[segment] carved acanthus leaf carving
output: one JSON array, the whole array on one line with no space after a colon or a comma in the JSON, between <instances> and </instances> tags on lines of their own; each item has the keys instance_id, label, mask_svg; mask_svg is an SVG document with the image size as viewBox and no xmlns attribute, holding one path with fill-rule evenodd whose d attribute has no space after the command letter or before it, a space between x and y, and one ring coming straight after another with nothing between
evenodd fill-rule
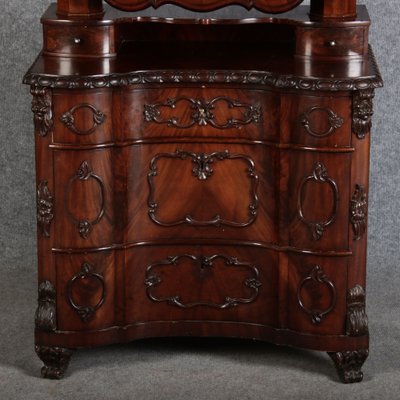
<instances>
[{"instance_id":1,"label":"carved acanthus leaf carving","mask_svg":"<svg viewBox=\"0 0 400 400\"><path fill-rule=\"evenodd\" d=\"M148 201L149 209L149 215L152 220L159 225L168 227L185 224L200 226L218 226L225 225L235 227L245 227L253 223L257 216L258 202L257 190L258 184L258 176L255 171L255 166L253 160L245 155L237 154L231 154L226 150L222 152L204 153L196 153L184 151L178 149L175 153L161 153L154 156L150 163L150 172L148 173L149 193ZM212 219L205 221L199 221L189 214L186 214L181 220L170 222L164 222L157 219L156 212L159 206L155 199L155 190L154 179L158 174L157 163L160 158L168 158L184 160L191 158L194 165L192 172L195 177L201 181L207 180L213 173L211 166L216 160L220 161L228 159L242 159L248 164L247 175L251 182L251 202L248 207L249 209L249 216L248 220L244 222L240 222L225 220L219 215L215 215Z\"/></svg>"},{"instance_id":2,"label":"carved acanthus leaf carving","mask_svg":"<svg viewBox=\"0 0 400 400\"><path fill-rule=\"evenodd\" d=\"M38 306L35 315L35 326L37 330L47 331L51 332L56 330L56 292L54 286L47 280L42 282L39 286L38 293Z\"/></svg>"},{"instance_id":3,"label":"carved acanthus leaf carving","mask_svg":"<svg viewBox=\"0 0 400 400\"><path fill-rule=\"evenodd\" d=\"M367 358L369 353L368 349L361 349L361 350L338 352L328 352L328 355L331 357L335 364L340 378L344 383L353 383L362 381L363 375L361 368L363 364Z\"/></svg>"},{"instance_id":4,"label":"carved acanthus leaf carving","mask_svg":"<svg viewBox=\"0 0 400 400\"><path fill-rule=\"evenodd\" d=\"M51 222L54 216L53 213L53 198L48 187L48 183L47 180L42 180L39 184L37 190L37 217L38 227L41 232L42 236L49 237L51 233L49 233Z\"/></svg>"},{"instance_id":5,"label":"carved acanthus leaf carving","mask_svg":"<svg viewBox=\"0 0 400 400\"><path fill-rule=\"evenodd\" d=\"M353 98L353 116L352 127L353 131L359 139L364 139L366 135L370 132L372 124L373 106L374 89L370 89L368 90L361 90L354 93Z\"/></svg>"},{"instance_id":6,"label":"carved acanthus leaf carving","mask_svg":"<svg viewBox=\"0 0 400 400\"><path fill-rule=\"evenodd\" d=\"M200 306L204 306L219 309L224 309L237 306L240 304L245 304L252 303L258 297L259 289L262 285L259 279L259 272L256 266L246 262L240 262L236 257L229 257L222 255L213 255L208 257L185 254L186 255L171 256L164 260L152 264L147 267L146 274L145 283L147 295L152 301L159 302L166 302L180 308L190 308ZM213 262L217 259L222 259L225 265L249 270L250 276L243 281L243 285L248 288L252 289L252 294L250 297L240 298L225 296L221 303L216 303L202 300L189 302L184 302L179 294L169 296L159 297L154 293L154 289L163 282L160 275L156 274L156 269L165 266L179 266L180 260L185 258L191 260L198 265L200 270L209 270L213 268Z\"/></svg>"},{"instance_id":7,"label":"carved acanthus leaf carving","mask_svg":"<svg viewBox=\"0 0 400 400\"><path fill-rule=\"evenodd\" d=\"M182 129L186 129L196 125L203 126L210 125L215 128L220 129L238 128L243 125L247 125L251 123L259 123L262 119L260 106L241 103L224 96L217 97L210 100L198 99L193 99L185 96L181 96L176 98L169 98L166 102L148 105L144 104L144 116L146 121ZM186 123L181 123L181 118L175 116L165 120L161 116L161 109L164 107L175 109L178 102L188 102L193 110L190 121ZM214 111L218 102L226 102L229 108L240 108L244 110L242 119L228 118L225 123L218 122L215 118Z\"/></svg>"},{"instance_id":8,"label":"carved acanthus leaf carving","mask_svg":"<svg viewBox=\"0 0 400 400\"><path fill-rule=\"evenodd\" d=\"M367 195L364 186L356 184L354 193L351 200L350 209L350 221L352 224L354 232L354 240L360 240L364 234L366 230L367 210Z\"/></svg>"},{"instance_id":9,"label":"carved acanthus leaf carving","mask_svg":"<svg viewBox=\"0 0 400 400\"><path fill-rule=\"evenodd\" d=\"M356 286L348 291L347 296L347 309L346 330L346 334L350 336L362 336L368 334L368 319L366 314L365 305L365 291L360 285L356 285Z\"/></svg>"},{"instance_id":10,"label":"carved acanthus leaf carving","mask_svg":"<svg viewBox=\"0 0 400 400\"><path fill-rule=\"evenodd\" d=\"M101 178L94 173L88 161L84 160L81 164L75 174L70 180L67 188L65 194L65 206L69 216L76 226L80 235L83 239L87 239L89 236L93 228L93 226L100 222L105 212L105 191L104 184ZM68 202L68 197L70 193L72 184L77 180L82 181L86 181L90 179L95 180L98 184L100 188L100 197L99 201L100 205L100 210L95 218L91 220L87 219L83 220L77 219L69 209Z\"/></svg>"},{"instance_id":11,"label":"carved acanthus leaf carving","mask_svg":"<svg viewBox=\"0 0 400 400\"><path fill-rule=\"evenodd\" d=\"M42 137L45 137L51 131L53 127L52 104L52 98L51 91L42 87L38 86L31 86L31 93L33 97L32 102L32 111L34 115L34 123L36 132Z\"/></svg>"},{"instance_id":12,"label":"carved acanthus leaf carving","mask_svg":"<svg viewBox=\"0 0 400 400\"><path fill-rule=\"evenodd\" d=\"M311 320L313 324L319 324L325 316L332 311L336 304L336 290L334 284L329 279L321 267L317 265L310 272L300 283L298 287L297 297L299 305L305 312L311 316ZM327 308L323 310L315 308L309 308L304 304L302 295L302 291L307 289L307 285L312 282L320 284L327 286L331 293L331 300L330 304Z\"/></svg>"},{"instance_id":13,"label":"carved acanthus leaf carving","mask_svg":"<svg viewBox=\"0 0 400 400\"><path fill-rule=\"evenodd\" d=\"M70 304L77 313L83 322L86 323L92 320L94 316L96 311L102 306L105 300L106 294L106 290L105 285L104 278L101 274L93 272L93 267L88 263L86 262L82 264L81 269L77 274L72 277L68 283L67 288L67 297ZM102 290L102 293L98 302L94 306L90 305L82 305L76 304L73 298L73 286L80 280L96 280L100 282Z\"/></svg>"},{"instance_id":14,"label":"carved acanthus leaf carving","mask_svg":"<svg viewBox=\"0 0 400 400\"><path fill-rule=\"evenodd\" d=\"M70 129L70 130L79 135L88 135L92 133L96 130L97 126L101 125L106 119L106 115L97 109L92 105L87 103L83 103L75 106L65 113L60 117L60 121ZM74 114L77 110L86 108L92 111L93 115L93 123L92 127L86 130L81 130L75 126L75 118Z\"/></svg>"},{"instance_id":15,"label":"carved acanthus leaf carving","mask_svg":"<svg viewBox=\"0 0 400 400\"><path fill-rule=\"evenodd\" d=\"M298 214L300 218L311 230L313 240L319 240L322 236L325 229L335 221L338 209L339 193L336 182L328 176L327 170L324 164L320 162L317 162L314 167L312 174L304 178L299 187L297 202ZM309 181L313 181L324 184L327 184L331 186L333 197L333 208L329 217L324 221L311 221L305 217L303 210L303 195L305 186Z\"/></svg>"}]
</instances>

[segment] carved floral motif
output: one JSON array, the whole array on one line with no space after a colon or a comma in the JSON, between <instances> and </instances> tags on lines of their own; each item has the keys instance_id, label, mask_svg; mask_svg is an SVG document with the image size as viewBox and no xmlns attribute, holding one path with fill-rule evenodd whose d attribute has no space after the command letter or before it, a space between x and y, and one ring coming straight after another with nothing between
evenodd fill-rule
<instances>
[{"instance_id":1,"label":"carved floral motif","mask_svg":"<svg viewBox=\"0 0 400 400\"><path fill-rule=\"evenodd\" d=\"M360 285L356 285L356 286L348 291L347 296L347 309L346 330L346 334L350 336L362 336L368 334L368 319L366 314L365 305L365 291Z\"/></svg>"},{"instance_id":2,"label":"carved floral motif","mask_svg":"<svg viewBox=\"0 0 400 400\"><path fill-rule=\"evenodd\" d=\"M36 132L42 137L45 137L51 131L53 127L52 104L52 98L51 91L40 86L31 86L31 93L33 97L32 102L32 106L31 108L34 115L34 123Z\"/></svg>"},{"instance_id":3,"label":"carved floral motif","mask_svg":"<svg viewBox=\"0 0 400 400\"><path fill-rule=\"evenodd\" d=\"M42 282L39 286L38 293L38 306L35 315L35 327L39 330L51 332L56 330L56 292L54 286L47 280Z\"/></svg>"},{"instance_id":4,"label":"carved floral motif","mask_svg":"<svg viewBox=\"0 0 400 400\"><path fill-rule=\"evenodd\" d=\"M257 194L258 176L255 171L255 166L253 160L245 155L237 154L231 154L226 150L222 152L204 153L196 153L184 151L178 149L175 153L161 153L154 156L150 163L150 172L148 173L149 193L148 201L150 218L157 224L163 226L168 227L185 224L200 226L218 226L225 225L235 227L244 227L253 223L257 216L258 200ZM201 221L197 220L188 213L181 219L177 221L167 222L160 221L156 216L156 212L159 206L154 197L155 193L154 177L158 175L157 161L161 158L168 158L184 160L191 158L194 165L192 172L195 177L201 181L205 181L212 176L213 172L211 165L216 161L222 161L228 159L242 159L248 164L247 175L251 182L251 202L249 206L249 219L244 222L240 222L225 220L218 214L211 219L206 221Z\"/></svg>"},{"instance_id":5,"label":"carved floral motif","mask_svg":"<svg viewBox=\"0 0 400 400\"><path fill-rule=\"evenodd\" d=\"M351 200L350 209L350 222L352 223L354 234L354 240L360 240L364 234L366 230L367 210L367 195L365 190L363 186L356 184L354 193Z\"/></svg>"},{"instance_id":6,"label":"carved floral motif","mask_svg":"<svg viewBox=\"0 0 400 400\"><path fill-rule=\"evenodd\" d=\"M319 240L322 236L325 229L335 221L338 209L339 191L336 183L333 179L329 177L325 165L321 162L317 162L314 167L312 174L304 178L299 187L297 202L298 214L300 218L311 230L313 240ZM305 217L303 210L303 194L305 186L309 181L313 181L331 186L333 197L333 208L329 217L324 221L311 221Z\"/></svg>"},{"instance_id":7,"label":"carved floral motif","mask_svg":"<svg viewBox=\"0 0 400 400\"><path fill-rule=\"evenodd\" d=\"M93 318L96 312L103 304L105 300L106 294L106 290L105 286L104 277L100 274L93 271L93 267L88 263L86 262L82 264L81 269L77 274L72 277L68 283L67 288L67 297L70 304L77 313L81 319L85 323L90 322ZM73 298L73 286L80 280L96 280L100 282L102 289L102 293L98 302L94 306L88 305L80 305L75 302Z\"/></svg>"},{"instance_id":8,"label":"carved floral motif","mask_svg":"<svg viewBox=\"0 0 400 400\"><path fill-rule=\"evenodd\" d=\"M148 105L144 104L144 117L147 122L152 122L182 129L186 129L196 125L203 126L210 125L215 128L220 129L239 128L240 126L252 123L259 123L261 120L261 108L259 105L255 106L238 102L227 97L221 96L209 100L199 99L193 99L185 96L181 96L176 98L169 98L166 102ZM181 122L181 118L174 116L168 119L163 119L161 115L161 109L165 107L175 109L177 104L181 102L188 102L193 111L190 117L189 122L185 123ZM218 122L215 118L214 113L216 106L219 102L226 102L229 108L240 108L244 110L242 119L229 118L223 123Z\"/></svg>"},{"instance_id":9,"label":"carved floral motif","mask_svg":"<svg viewBox=\"0 0 400 400\"><path fill-rule=\"evenodd\" d=\"M329 279L321 267L317 265L310 272L300 283L298 287L297 297L299 305L305 312L311 316L311 320L313 324L317 324L321 323L323 318L329 313L333 310L336 304L336 297L337 299L336 290L334 284ZM322 310L314 308L311 309L304 305L302 294L302 291L307 289L307 285L312 282L327 286L331 293L331 300L330 304L326 309Z\"/></svg>"},{"instance_id":10,"label":"carved floral motif","mask_svg":"<svg viewBox=\"0 0 400 400\"><path fill-rule=\"evenodd\" d=\"M164 260L152 264L147 267L146 274L145 283L147 295L152 301L159 302L166 302L180 308L191 308L199 306L204 306L219 309L224 309L238 306L240 304L248 304L254 302L258 295L259 289L262 285L259 279L259 272L256 266L246 262L240 262L237 258L231 257L227 257L223 255L213 255L208 257L185 254L186 255L171 256ZM201 300L190 302L183 302L180 295L176 294L170 296L158 297L153 290L162 283L161 276L156 273L157 268L164 266L178 266L181 259L187 259L191 260L196 264L200 270L209 270L213 268L213 264L216 259L222 259L226 265L238 268L245 268L249 271L250 276L244 280L243 285L248 288L252 289L252 295L246 298L238 298L227 296L226 295L221 303L217 303Z\"/></svg>"},{"instance_id":11,"label":"carved floral motif","mask_svg":"<svg viewBox=\"0 0 400 400\"><path fill-rule=\"evenodd\" d=\"M353 131L359 139L364 139L366 135L370 132L372 124L373 106L374 89L370 89L368 90L361 90L356 92L353 96L353 116L352 127Z\"/></svg>"},{"instance_id":12,"label":"carved floral motif","mask_svg":"<svg viewBox=\"0 0 400 400\"><path fill-rule=\"evenodd\" d=\"M39 184L37 190L37 217L38 227L43 237L50 237L50 232L49 234L51 222L54 216L53 213L53 198L48 187L48 183L47 180L42 180Z\"/></svg>"}]
</instances>

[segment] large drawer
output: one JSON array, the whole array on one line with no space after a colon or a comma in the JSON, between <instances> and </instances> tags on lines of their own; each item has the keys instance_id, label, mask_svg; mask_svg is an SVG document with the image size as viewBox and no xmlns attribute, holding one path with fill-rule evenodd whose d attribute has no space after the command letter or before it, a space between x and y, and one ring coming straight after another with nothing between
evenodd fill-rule
<instances>
[{"instance_id":1,"label":"large drawer","mask_svg":"<svg viewBox=\"0 0 400 400\"><path fill-rule=\"evenodd\" d=\"M278 309L277 305L278 281L277 254L253 247L213 246L145 246L135 248L127 252L125 278L126 308L125 312L127 323L142 321L177 321L181 320L226 321L257 323L276 326Z\"/></svg>"},{"instance_id":2,"label":"large drawer","mask_svg":"<svg viewBox=\"0 0 400 400\"><path fill-rule=\"evenodd\" d=\"M116 131L119 140L133 139L202 137L207 138L227 138L261 140L276 140L279 133L279 95L269 91L219 88L164 88L122 89L116 93L115 98Z\"/></svg>"},{"instance_id":3,"label":"large drawer","mask_svg":"<svg viewBox=\"0 0 400 400\"><path fill-rule=\"evenodd\" d=\"M180 144L132 146L123 150L125 159L128 160L127 171L127 208L128 222L126 238L130 241L147 241L177 239L198 239L211 238L225 240L231 239L252 241L277 242L277 187L276 183L277 149L259 145L248 146L243 145L181 143Z\"/></svg>"}]
</instances>

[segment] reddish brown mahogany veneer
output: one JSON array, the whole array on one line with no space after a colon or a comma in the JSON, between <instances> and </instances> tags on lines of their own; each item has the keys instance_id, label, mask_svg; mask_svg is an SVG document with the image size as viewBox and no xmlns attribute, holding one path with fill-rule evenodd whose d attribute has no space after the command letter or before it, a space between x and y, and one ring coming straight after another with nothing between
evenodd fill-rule
<instances>
[{"instance_id":1,"label":"reddish brown mahogany veneer","mask_svg":"<svg viewBox=\"0 0 400 400\"><path fill-rule=\"evenodd\" d=\"M23 81L31 86L36 142L39 296L35 334L36 352L44 362L43 377L62 378L74 349L157 336L214 336L251 338L329 352L344 383L362 381L361 367L368 355L368 323L365 311L366 243L370 130L374 90L383 84L368 42L369 17L364 6L356 7L355 1L311 0L311 8L298 6L299 0L239 1L244 7L256 6L258 17L225 19L214 18L211 10L239 2L227 0L125 1L109 0L104 7L101 0L60 0L43 15L44 48ZM173 19L160 8L147 18L146 11L126 12L169 2L203 12L204 17Z\"/></svg>"}]
</instances>

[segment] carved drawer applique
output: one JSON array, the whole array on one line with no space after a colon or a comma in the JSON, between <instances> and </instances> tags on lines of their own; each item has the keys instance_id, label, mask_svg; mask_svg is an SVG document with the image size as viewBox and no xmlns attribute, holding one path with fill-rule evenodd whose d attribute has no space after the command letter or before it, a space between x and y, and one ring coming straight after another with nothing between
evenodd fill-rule
<instances>
[{"instance_id":1,"label":"carved drawer applique","mask_svg":"<svg viewBox=\"0 0 400 400\"><path fill-rule=\"evenodd\" d=\"M195 99L185 96L180 96L175 98L170 98L163 102L144 105L144 118L146 122L151 122L181 129L187 129L196 125L201 126L205 126L209 125L218 129L227 129L236 128L253 123L257 124L262 121L262 115L261 106L242 103L223 96L216 97L210 100L206 100L201 98ZM176 110L177 114L163 116L163 109ZM223 102L225 106L225 109L220 109ZM232 113L236 108L238 112ZM227 107L231 113L225 110Z\"/></svg>"},{"instance_id":2,"label":"carved drawer applique","mask_svg":"<svg viewBox=\"0 0 400 400\"><path fill-rule=\"evenodd\" d=\"M60 117L60 121L66 126L73 132L78 135L89 135L93 133L99 125L103 124L106 119L106 115L92 105L87 103L83 103L75 106L65 113ZM76 124L76 118L75 113L79 112L79 110L89 110L92 115L92 126L87 129L80 129Z\"/></svg>"},{"instance_id":3,"label":"carved drawer applique","mask_svg":"<svg viewBox=\"0 0 400 400\"><path fill-rule=\"evenodd\" d=\"M145 284L148 298L155 302L164 302L177 307L186 309L200 306L209 307L217 309L223 309L235 307L241 304L248 304L255 301L262 285L259 279L259 272L256 266L249 263L240 261L236 258L217 254L210 256L199 256L188 254L171 256L163 260L153 263L147 267L144 284ZM211 294L203 287L212 280L216 288L219 288L216 276L215 269L219 269L223 266L232 268L230 275L224 278L231 280L233 275L237 274L240 269L242 279L241 288L229 286L228 292L235 293L241 293L241 296L226 293L221 290L219 302L209 300L209 296L216 294ZM195 298L187 299L188 295L186 289L186 296L182 295L179 291L185 291L187 286L184 280L188 273L192 276L196 276L196 287L192 287L190 296ZM165 283L163 278L166 274L165 268L169 269L173 268L174 283ZM163 289L169 294L161 295L159 289ZM187 269L190 268L189 272L183 272L183 268ZM196 298L196 292L202 298Z\"/></svg>"},{"instance_id":4,"label":"carved drawer applique","mask_svg":"<svg viewBox=\"0 0 400 400\"><path fill-rule=\"evenodd\" d=\"M314 167L312 174L304 178L299 187L297 201L297 209L299 217L303 223L307 225L311 232L313 240L318 241L322 236L325 229L335 221L338 210L339 194L338 187L335 181L328 175L328 171L323 163L317 162ZM315 182L322 184L329 185L332 191L333 203L332 209L324 221L311 221L304 213L303 208L304 192L306 185L311 182Z\"/></svg>"},{"instance_id":5,"label":"carved drawer applique","mask_svg":"<svg viewBox=\"0 0 400 400\"><path fill-rule=\"evenodd\" d=\"M104 278L101 274L94 272L93 266L86 262L81 265L81 270L70 279L67 285L67 298L69 303L79 316L81 320L85 323L92 320L96 312L104 303L106 296L106 290ZM79 304L79 300L74 299L77 294L86 299L89 297L93 297L93 304Z\"/></svg>"},{"instance_id":6,"label":"carved drawer applique","mask_svg":"<svg viewBox=\"0 0 400 400\"><path fill-rule=\"evenodd\" d=\"M310 108L300 116L300 122L301 124L307 132L309 134L314 137L319 138L323 138L332 134L338 129L343 126L344 120L343 118L339 116L332 110L330 108L318 106L314 106ZM324 119L327 119L326 124L326 128L322 130L317 130L317 128L313 127L313 115L317 115Z\"/></svg>"},{"instance_id":7,"label":"carved drawer applique","mask_svg":"<svg viewBox=\"0 0 400 400\"><path fill-rule=\"evenodd\" d=\"M73 177L70 180L67 187L65 198L65 206L69 217L77 227L80 236L84 239L88 238L92 230L94 225L98 224L104 215L105 211L105 187L102 179L94 173L88 161L83 161ZM100 191L99 190L98 207L99 211L93 219L78 219L70 210L68 204L68 200L71 195L72 187L73 183L77 181L84 183L90 180L94 180L99 187Z\"/></svg>"},{"instance_id":8,"label":"carved drawer applique","mask_svg":"<svg viewBox=\"0 0 400 400\"><path fill-rule=\"evenodd\" d=\"M185 224L196 226L217 226L246 227L254 222L257 216L258 200L257 194L258 176L255 171L255 165L252 159L246 155L238 154L230 154L228 150L208 153L197 153L179 150L174 153L160 153L154 156L150 163L150 171L148 175L149 192L148 203L149 209L148 213L152 221L161 226L170 227ZM168 221L160 219L157 215L157 211L163 206L162 202L159 203L156 198L157 177L160 171L158 167L158 162L162 159L167 159L176 160L176 168L188 168L188 163L184 161L191 161L192 174L193 179L197 179L198 183L192 183L195 185L207 185L208 180L213 179L218 169L217 165L227 160L235 161L240 160L245 165L244 172L250 182L250 191L249 195L250 199L247 212L248 218L244 221L227 220L219 214L213 215L210 219L202 220L198 219L189 212L184 214L180 219L176 220ZM182 161L182 166L178 165ZM213 167L215 164L215 171Z\"/></svg>"},{"instance_id":9,"label":"carved drawer applique","mask_svg":"<svg viewBox=\"0 0 400 400\"><path fill-rule=\"evenodd\" d=\"M313 324L320 324L325 316L333 310L336 304L336 299L337 295L335 286L331 280L326 275L321 267L316 265L309 273L299 284L297 295L299 305L306 313L310 315ZM330 296L330 305L324 309L317 308L312 305L305 305L304 292L308 292L310 298L310 302L313 303L313 296L316 291L310 289L314 285L323 286L329 291L328 296Z\"/></svg>"}]
</instances>

